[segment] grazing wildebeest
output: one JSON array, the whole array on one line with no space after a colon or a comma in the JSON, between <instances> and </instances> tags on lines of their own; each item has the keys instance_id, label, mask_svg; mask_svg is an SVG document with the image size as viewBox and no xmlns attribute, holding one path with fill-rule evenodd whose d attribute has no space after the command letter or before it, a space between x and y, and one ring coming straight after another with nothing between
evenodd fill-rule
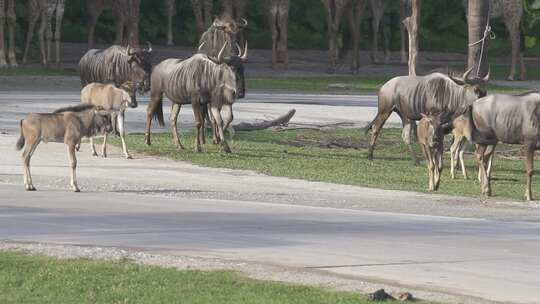
<instances>
[{"instance_id":1,"label":"grazing wildebeest","mask_svg":"<svg viewBox=\"0 0 540 304\"><path fill-rule=\"evenodd\" d=\"M137 84L128 81L117 88L112 84L108 84L92 83L84 87L81 93L81 102L84 104L91 104L111 112L111 122L113 126L113 131L116 131L114 126L118 125L118 131L121 139L123 152L127 160L132 158L128 151L125 139L125 112L127 107L136 108L137 104L136 100L132 97L137 88ZM108 134L104 134L104 138L102 148L102 156L107 158L106 147ZM97 156L93 139L93 137L90 137L90 141L91 151L94 156Z\"/></svg>"},{"instance_id":2,"label":"grazing wildebeest","mask_svg":"<svg viewBox=\"0 0 540 304\"><path fill-rule=\"evenodd\" d=\"M75 148L80 142L83 137L88 137L102 133L110 132L112 128L110 113L97 108L93 105L77 105L77 106L62 108L55 111L51 114L41 114L33 113L29 114L23 119L20 122L21 135L16 144L17 151L25 148L22 154L24 170L24 182L26 190L31 191L35 191L30 173L30 160L35 150L40 142L57 142L66 144L71 167L71 177L70 184L73 191L79 192L76 179L76 168L77 162L75 152Z\"/></svg>"},{"instance_id":3,"label":"grazing wildebeest","mask_svg":"<svg viewBox=\"0 0 540 304\"><path fill-rule=\"evenodd\" d=\"M120 87L124 82L131 81L139 84L140 91L145 92L150 89L150 77L152 69L151 57L152 53L152 46L148 43L148 49L135 49L128 46L126 47L115 45L103 50L95 49L90 50L83 56L79 62L79 68L81 83L82 87L94 82L99 83L114 83L115 87Z\"/></svg>"},{"instance_id":4,"label":"grazing wildebeest","mask_svg":"<svg viewBox=\"0 0 540 304\"><path fill-rule=\"evenodd\" d=\"M428 169L429 185L429 190L434 191L438 190L440 182L440 178L442 171L442 162L444 133L448 126L443 124L440 114L422 114L422 119L419 121L417 133L419 142L426 160L426 164Z\"/></svg>"},{"instance_id":5,"label":"grazing wildebeest","mask_svg":"<svg viewBox=\"0 0 540 304\"><path fill-rule=\"evenodd\" d=\"M540 93L532 92L519 95L513 95L497 94L484 97L473 103L464 116L469 120L471 139L473 143L477 145L475 154L478 161L481 173L481 192L486 195L491 195L490 175L487 169L490 160L498 142L509 144L523 144L526 151L527 188L525 194L526 200L532 200L532 180L534 160L534 151L540 149Z\"/></svg>"},{"instance_id":6,"label":"grazing wildebeest","mask_svg":"<svg viewBox=\"0 0 540 304\"><path fill-rule=\"evenodd\" d=\"M196 141L196 148L200 153L204 139L204 121L206 113L205 108L206 104L210 107L209 112L214 128L214 133L217 137L217 143L221 144L227 153L231 152L223 133L233 119L232 110L232 104L239 98L243 97L245 93L243 62L247 59L247 42L244 51L239 50L237 55L224 57L225 44L216 58L201 54L197 54L185 60L175 59L167 59L156 66L151 76L151 99L147 111L147 123L145 137L146 144L151 145L150 134L152 118L156 119L163 127L164 121L162 107L163 93L172 101L171 122L172 133L177 149L184 149L180 141L177 128L177 117L182 104L192 104L195 117L195 123L197 132ZM224 115L220 114L223 109Z\"/></svg>"},{"instance_id":7,"label":"grazing wildebeest","mask_svg":"<svg viewBox=\"0 0 540 304\"><path fill-rule=\"evenodd\" d=\"M401 76L393 78L384 84L378 92L378 112L375 118L366 128L366 133L371 130L371 138L368 151L368 159L372 159L375 143L384 124L392 112L396 112L401 118L404 130L403 135L404 141L408 146L413 162L417 163L412 144L416 120L421 120L421 113L441 113L442 121L449 121L463 113L469 105L480 97L485 96L486 92L484 86L489 79L489 73L484 79L478 78L470 79L469 75L472 69L464 73L463 77L459 78L438 73L434 73L424 76Z\"/></svg>"},{"instance_id":8,"label":"grazing wildebeest","mask_svg":"<svg viewBox=\"0 0 540 304\"><path fill-rule=\"evenodd\" d=\"M202 34L199 42L198 53L205 54L216 59L223 45L226 45L223 56L227 57L236 55L237 35L241 28L246 27L248 23L244 18L242 23L238 23L231 17L227 15L224 15L220 17L216 17L212 25Z\"/></svg>"}]
</instances>

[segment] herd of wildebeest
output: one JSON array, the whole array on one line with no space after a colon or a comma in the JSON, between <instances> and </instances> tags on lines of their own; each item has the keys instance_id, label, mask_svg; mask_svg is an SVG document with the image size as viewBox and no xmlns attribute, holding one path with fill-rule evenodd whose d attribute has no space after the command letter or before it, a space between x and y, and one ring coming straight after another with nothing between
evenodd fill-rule
<instances>
[{"instance_id":1,"label":"herd of wildebeest","mask_svg":"<svg viewBox=\"0 0 540 304\"><path fill-rule=\"evenodd\" d=\"M200 153L205 142L204 127L207 118L211 124L214 143L222 146L225 152L231 152L224 135L233 118L232 104L245 95L244 66L248 52L247 41L241 46L232 40L231 35L247 24L216 18L213 24L201 37L197 53L187 59L171 58L152 66L152 48L150 44L145 48L115 45L103 50L90 50L80 59L79 68L82 87L80 105L62 108L48 114L30 114L20 122L21 134L16 146L18 150L22 150L25 190L35 190L30 173L30 158L40 142L62 142L67 145L71 168L71 189L79 191L76 179L76 151L84 137L90 138L92 154L97 155L92 137L101 134L105 137L101 153L106 156L106 135L113 132L121 136L123 152L126 158L131 158L124 139L125 132L124 119L126 108L137 106L136 94L150 91L145 138L145 144L151 145L151 125L153 120L164 126L163 108L163 94L172 101L171 128L175 145L179 149L183 149L177 126L177 118L182 104L191 104L194 113L196 132L196 149ZM486 87L489 77L475 77L469 69L461 76L434 73L423 76L400 76L391 79L380 88L378 94L378 114L365 130L371 133L367 158L372 159L375 144L385 122L392 113L397 113L403 122L403 139L409 148L413 162L418 163L411 143L416 137L422 148L427 164L430 190L438 190L442 170L443 140L446 134L453 133L453 142L450 149L452 179L459 162L465 178L466 174L463 158L464 145L467 140L475 145L475 153L479 166L478 176L483 194L491 196L490 175L496 143L519 144L525 145L527 182L525 198L532 201L531 180L533 172L534 151L540 148L540 93L532 92L514 96L502 94L487 95Z\"/></svg>"}]
</instances>

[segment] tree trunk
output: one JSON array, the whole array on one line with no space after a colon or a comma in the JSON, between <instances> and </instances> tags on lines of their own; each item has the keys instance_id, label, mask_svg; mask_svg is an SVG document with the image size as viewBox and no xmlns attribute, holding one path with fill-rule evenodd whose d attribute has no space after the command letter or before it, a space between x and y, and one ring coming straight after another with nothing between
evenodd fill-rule
<instances>
[{"instance_id":1,"label":"tree trunk","mask_svg":"<svg viewBox=\"0 0 540 304\"><path fill-rule=\"evenodd\" d=\"M290 0L266 0L266 9L269 24L272 35L272 68L276 68L278 64L283 64L285 68L288 68L288 47L287 43L288 37L288 18L290 6Z\"/></svg>"},{"instance_id":2,"label":"tree trunk","mask_svg":"<svg viewBox=\"0 0 540 304\"><path fill-rule=\"evenodd\" d=\"M488 45L488 40L484 40L483 52L482 49L482 39L484 35L484 31L488 21L489 15L489 0L470 0L468 7L467 17L468 23L468 39L469 43L468 50L468 69L473 69L473 75L480 77L486 76L488 69L487 55Z\"/></svg>"},{"instance_id":3,"label":"tree trunk","mask_svg":"<svg viewBox=\"0 0 540 304\"><path fill-rule=\"evenodd\" d=\"M168 16L167 41L167 45L174 45L173 36L173 19L176 13L176 9L175 0L167 0L167 8Z\"/></svg>"},{"instance_id":4,"label":"tree trunk","mask_svg":"<svg viewBox=\"0 0 540 304\"><path fill-rule=\"evenodd\" d=\"M349 24L349 28L352 36L352 53L351 70L354 74L358 73L360 65L359 54L359 45L361 33L361 26L362 20L364 16L365 8L367 0L356 0L351 3L351 7L347 11L347 15Z\"/></svg>"},{"instance_id":5,"label":"tree trunk","mask_svg":"<svg viewBox=\"0 0 540 304\"><path fill-rule=\"evenodd\" d=\"M350 2L350 0L321 0L325 7L327 11L328 32L329 38L329 42L330 64L329 72L334 72L336 68L339 56L338 37L339 28L344 11Z\"/></svg>"},{"instance_id":6,"label":"tree trunk","mask_svg":"<svg viewBox=\"0 0 540 304\"><path fill-rule=\"evenodd\" d=\"M406 30L404 23L403 25L403 20L411 15L409 3L410 0L400 0L400 33L401 45L400 49L401 61L403 63L407 63L408 57L407 51L407 47Z\"/></svg>"},{"instance_id":7,"label":"tree trunk","mask_svg":"<svg viewBox=\"0 0 540 304\"><path fill-rule=\"evenodd\" d=\"M416 71L418 64L418 54L419 48L418 33L420 18L421 0L411 0L412 12L411 16L404 19L403 22L407 30L409 39L409 57L408 61L409 75L417 75Z\"/></svg>"}]
</instances>

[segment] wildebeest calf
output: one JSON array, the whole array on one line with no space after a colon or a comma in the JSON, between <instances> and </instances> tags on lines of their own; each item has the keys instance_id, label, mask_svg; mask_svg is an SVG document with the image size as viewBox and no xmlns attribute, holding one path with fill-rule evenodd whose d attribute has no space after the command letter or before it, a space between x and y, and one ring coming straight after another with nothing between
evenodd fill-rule
<instances>
[{"instance_id":1,"label":"wildebeest calf","mask_svg":"<svg viewBox=\"0 0 540 304\"><path fill-rule=\"evenodd\" d=\"M25 148L22 154L24 170L24 182L26 190L31 191L37 190L33 185L30 170L30 160L32 155L40 142L62 142L66 144L71 167L71 177L70 184L73 191L80 192L76 180L76 166L77 162L75 154L75 146L80 143L81 138L92 136L96 134L110 132L112 129L110 113L99 109L92 105L80 105L58 109L51 114L42 114L32 113L27 115L24 119L20 121L21 134L16 144L18 150Z\"/></svg>"},{"instance_id":2,"label":"wildebeest calf","mask_svg":"<svg viewBox=\"0 0 540 304\"><path fill-rule=\"evenodd\" d=\"M446 126L442 126L440 115L422 114L422 119L418 122L417 132L418 140L421 146L424 155L426 159L426 164L428 169L429 185L429 191L437 191L440 183L440 178L442 171L442 161L443 147L444 133Z\"/></svg>"},{"instance_id":3,"label":"wildebeest calf","mask_svg":"<svg viewBox=\"0 0 540 304\"><path fill-rule=\"evenodd\" d=\"M118 125L118 131L121 138L124 156L128 159L132 158L128 151L125 139L125 111L127 107L136 108L137 106L137 102L134 96L138 87L136 83L129 81L122 84L121 88L117 88L112 84L108 84L92 83L84 87L81 93L81 102L84 104L91 104L102 108L107 111L111 111L113 130L116 131L116 125ZM107 138L107 134L105 134L102 149L103 158L107 156L106 150ZM91 150L93 155L97 156L94 144L93 137L90 137Z\"/></svg>"}]
</instances>

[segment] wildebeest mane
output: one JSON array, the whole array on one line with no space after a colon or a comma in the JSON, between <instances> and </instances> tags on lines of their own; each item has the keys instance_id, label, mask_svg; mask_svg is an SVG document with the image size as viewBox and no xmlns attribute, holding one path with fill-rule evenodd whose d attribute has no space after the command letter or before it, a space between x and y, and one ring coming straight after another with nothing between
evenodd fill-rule
<instances>
[{"instance_id":1,"label":"wildebeest mane","mask_svg":"<svg viewBox=\"0 0 540 304\"><path fill-rule=\"evenodd\" d=\"M54 111L53 114L56 114L66 112L80 112L92 109L96 108L95 107L95 106L91 104L79 104L81 105L71 106L60 108Z\"/></svg>"},{"instance_id":2,"label":"wildebeest mane","mask_svg":"<svg viewBox=\"0 0 540 304\"><path fill-rule=\"evenodd\" d=\"M458 85L450 78L443 74L438 73L424 82L420 82L416 89L410 92L409 100L424 100L424 104L429 104L430 100L432 102L431 107L433 112L445 114L442 118L443 121L447 121L464 113L468 105L465 102L466 85Z\"/></svg>"}]
</instances>

